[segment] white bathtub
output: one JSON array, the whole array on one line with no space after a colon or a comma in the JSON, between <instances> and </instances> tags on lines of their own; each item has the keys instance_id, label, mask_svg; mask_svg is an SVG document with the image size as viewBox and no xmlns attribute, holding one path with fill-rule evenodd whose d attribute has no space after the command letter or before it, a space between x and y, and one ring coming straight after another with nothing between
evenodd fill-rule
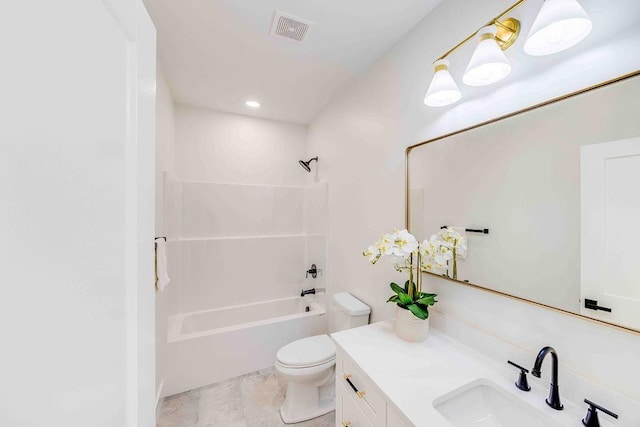
<instances>
[{"instance_id":1,"label":"white bathtub","mask_svg":"<svg viewBox=\"0 0 640 427\"><path fill-rule=\"evenodd\" d=\"M304 337L325 333L327 329L325 310L322 306L299 297L289 298L169 316L167 375L165 382L165 394L170 395L193 389L229 378L273 366L277 350L285 344Z\"/></svg>"}]
</instances>

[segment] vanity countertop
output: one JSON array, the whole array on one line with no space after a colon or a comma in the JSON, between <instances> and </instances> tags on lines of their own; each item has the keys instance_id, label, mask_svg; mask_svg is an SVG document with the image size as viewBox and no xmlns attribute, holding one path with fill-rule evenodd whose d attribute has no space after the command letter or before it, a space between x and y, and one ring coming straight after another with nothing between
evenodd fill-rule
<instances>
[{"instance_id":1,"label":"vanity countertop","mask_svg":"<svg viewBox=\"0 0 640 427\"><path fill-rule=\"evenodd\" d=\"M545 402L548 392L547 382L530 377L531 392L524 392L516 388L514 383L518 375L518 370L507 365L507 355L503 365L432 328L426 343L408 343L397 337L394 331L394 321L385 321L353 329L338 332L331 335L339 347L343 350L358 364L385 395L389 402L402 412L415 426L448 427L452 425L431 405L434 400L473 381L484 378L493 382L564 426L571 427L581 427L586 408L563 398L564 410L558 411L549 408ZM550 370L550 364L546 362L542 370ZM531 360L518 362L534 364ZM560 388L562 398L562 380ZM602 421L603 426L609 425Z\"/></svg>"}]
</instances>

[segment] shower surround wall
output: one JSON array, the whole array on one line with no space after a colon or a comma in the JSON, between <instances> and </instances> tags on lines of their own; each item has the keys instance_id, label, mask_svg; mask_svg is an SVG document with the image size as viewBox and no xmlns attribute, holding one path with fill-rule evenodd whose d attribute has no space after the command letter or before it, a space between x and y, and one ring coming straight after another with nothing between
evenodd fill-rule
<instances>
[{"instance_id":1,"label":"shower surround wall","mask_svg":"<svg viewBox=\"0 0 640 427\"><path fill-rule=\"evenodd\" d=\"M325 267L326 184L310 184L313 175L306 172L299 166L298 160L307 158L306 130L303 126L222 113L197 108L175 105L175 174L166 173L164 179L164 210L167 223L169 269L173 281L168 288L168 315L173 315L296 296L303 288L324 287L324 274L315 279L305 279L305 272L313 262L321 269ZM178 391L170 378L179 378L180 362L168 360L166 395ZM324 295L316 299L323 303ZM243 350L228 348L230 352Z\"/></svg>"}]
</instances>

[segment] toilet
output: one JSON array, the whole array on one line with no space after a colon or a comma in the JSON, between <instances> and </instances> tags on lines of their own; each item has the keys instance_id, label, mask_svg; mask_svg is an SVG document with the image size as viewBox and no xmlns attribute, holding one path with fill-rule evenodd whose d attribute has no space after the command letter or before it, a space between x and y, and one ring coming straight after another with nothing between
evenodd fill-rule
<instances>
[{"instance_id":1,"label":"toilet","mask_svg":"<svg viewBox=\"0 0 640 427\"><path fill-rule=\"evenodd\" d=\"M326 334L304 338L285 345L277 353L275 368L288 382L285 400L280 410L282 420L287 424L297 423L318 417L335 410L335 366L336 348L331 338ZM362 326L368 324L371 308L345 291L334 295L332 299L332 323L330 328L332 332Z\"/></svg>"}]
</instances>

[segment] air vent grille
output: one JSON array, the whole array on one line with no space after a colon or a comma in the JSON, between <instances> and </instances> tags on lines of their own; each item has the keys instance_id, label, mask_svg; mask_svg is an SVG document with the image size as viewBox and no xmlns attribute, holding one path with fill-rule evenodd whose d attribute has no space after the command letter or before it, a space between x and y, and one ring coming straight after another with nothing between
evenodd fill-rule
<instances>
[{"instance_id":1,"label":"air vent grille","mask_svg":"<svg viewBox=\"0 0 640 427\"><path fill-rule=\"evenodd\" d=\"M271 31L271 35L278 37L282 37L302 43L310 28L311 22L305 21L299 18L281 13L282 12L276 12L274 18Z\"/></svg>"}]
</instances>

